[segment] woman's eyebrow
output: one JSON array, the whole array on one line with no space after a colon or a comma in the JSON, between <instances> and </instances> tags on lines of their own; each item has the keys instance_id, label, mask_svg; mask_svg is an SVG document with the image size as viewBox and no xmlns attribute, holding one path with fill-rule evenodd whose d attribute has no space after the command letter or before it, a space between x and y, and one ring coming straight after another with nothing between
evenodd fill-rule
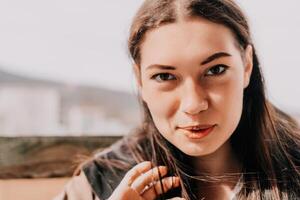
<instances>
[{"instance_id":1,"label":"woman's eyebrow","mask_svg":"<svg viewBox=\"0 0 300 200\"><path fill-rule=\"evenodd\" d=\"M222 57L226 57L231 56L231 54L224 52L220 52L216 53L212 55L207 58L202 62L201 61L201 65L205 65L206 64ZM156 68L164 70L176 70L176 67L171 66L167 65L155 64L153 64L146 67L146 70L149 70L153 68Z\"/></svg>"},{"instance_id":2,"label":"woman's eyebrow","mask_svg":"<svg viewBox=\"0 0 300 200\"><path fill-rule=\"evenodd\" d=\"M220 52L216 53L212 55L207 58L202 62L201 61L201 65L204 65L208 63L213 61L214 60L222 57L226 57L231 56L231 54L224 52Z\"/></svg>"},{"instance_id":3,"label":"woman's eyebrow","mask_svg":"<svg viewBox=\"0 0 300 200\"><path fill-rule=\"evenodd\" d=\"M176 68L172 66L165 65L155 64L151 64L153 65L149 65L146 69L147 70L154 68L157 68L165 70L175 70Z\"/></svg>"}]
</instances>

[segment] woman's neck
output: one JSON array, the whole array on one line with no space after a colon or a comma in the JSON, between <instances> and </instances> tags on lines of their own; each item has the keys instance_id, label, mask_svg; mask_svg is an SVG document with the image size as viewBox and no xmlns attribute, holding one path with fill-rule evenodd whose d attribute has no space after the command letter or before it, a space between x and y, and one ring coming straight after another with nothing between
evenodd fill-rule
<instances>
[{"instance_id":1,"label":"woman's neck","mask_svg":"<svg viewBox=\"0 0 300 200\"><path fill-rule=\"evenodd\" d=\"M192 162L194 169L196 169L195 173L198 174L203 174L203 173L214 176L222 176L225 174L233 174L240 173L241 171L241 165L236 156L231 146L229 141L224 144L216 151L212 154L194 158Z\"/></svg>"},{"instance_id":2,"label":"woman's neck","mask_svg":"<svg viewBox=\"0 0 300 200\"><path fill-rule=\"evenodd\" d=\"M231 147L230 142L227 142L217 150L217 151L210 155L195 158L192 163L194 167L196 175L200 175L200 176L204 174L209 175L205 178L211 177L218 182L203 181L199 181L197 184L198 188L197 195L200 199L204 197L209 200L212 199L229 199L233 195L233 191L240 177L241 169L241 165L233 151Z\"/></svg>"}]
</instances>

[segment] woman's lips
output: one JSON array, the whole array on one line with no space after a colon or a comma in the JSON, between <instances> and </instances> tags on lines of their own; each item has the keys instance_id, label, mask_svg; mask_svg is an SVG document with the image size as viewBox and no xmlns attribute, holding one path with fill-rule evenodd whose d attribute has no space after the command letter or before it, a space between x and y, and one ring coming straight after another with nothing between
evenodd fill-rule
<instances>
[{"instance_id":1,"label":"woman's lips","mask_svg":"<svg viewBox=\"0 0 300 200\"><path fill-rule=\"evenodd\" d=\"M206 136L210 133L211 133L215 126L215 125L209 125L204 126L193 126L182 128L178 128L183 131L186 136L190 139L200 139Z\"/></svg>"}]
</instances>

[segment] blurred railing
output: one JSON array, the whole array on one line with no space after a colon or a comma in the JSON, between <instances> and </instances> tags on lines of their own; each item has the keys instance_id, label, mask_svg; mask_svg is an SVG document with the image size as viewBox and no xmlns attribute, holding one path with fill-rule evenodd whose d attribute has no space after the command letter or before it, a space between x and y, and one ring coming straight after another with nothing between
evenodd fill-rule
<instances>
[{"instance_id":1,"label":"blurred railing","mask_svg":"<svg viewBox=\"0 0 300 200\"><path fill-rule=\"evenodd\" d=\"M74 170L79 163L91 156L93 152L101 150L121 138L121 136L103 136L91 137L85 136L83 137L18 137L12 138L4 137L0 137L0 179L25 178L37 178L62 177L71 176Z\"/></svg>"}]
</instances>

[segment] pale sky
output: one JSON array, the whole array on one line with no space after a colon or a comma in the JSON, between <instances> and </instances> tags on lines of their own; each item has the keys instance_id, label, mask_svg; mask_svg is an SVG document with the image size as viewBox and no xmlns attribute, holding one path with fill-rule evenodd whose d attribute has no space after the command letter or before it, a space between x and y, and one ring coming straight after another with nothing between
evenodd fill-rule
<instances>
[{"instance_id":1,"label":"pale sky","mask_svg":"<svg viewBox=\"0 0 300 200\"><path fill-rule=\"evenodd\" d=\"M131 19L142 0L44 0L0 0L0 68L13 72L71 83L81 83L106 87L118 90L133 92L135 87L130 61L127 55L126 42ZM300 13L298 9L300 5L300 0L275 1L271 0L238 0L249 19L255 44L259 55L267 83L268 95L275 104L291 111L300 113L300 63L299 47L300 43Z\"/></svg>"}]
</instances>

